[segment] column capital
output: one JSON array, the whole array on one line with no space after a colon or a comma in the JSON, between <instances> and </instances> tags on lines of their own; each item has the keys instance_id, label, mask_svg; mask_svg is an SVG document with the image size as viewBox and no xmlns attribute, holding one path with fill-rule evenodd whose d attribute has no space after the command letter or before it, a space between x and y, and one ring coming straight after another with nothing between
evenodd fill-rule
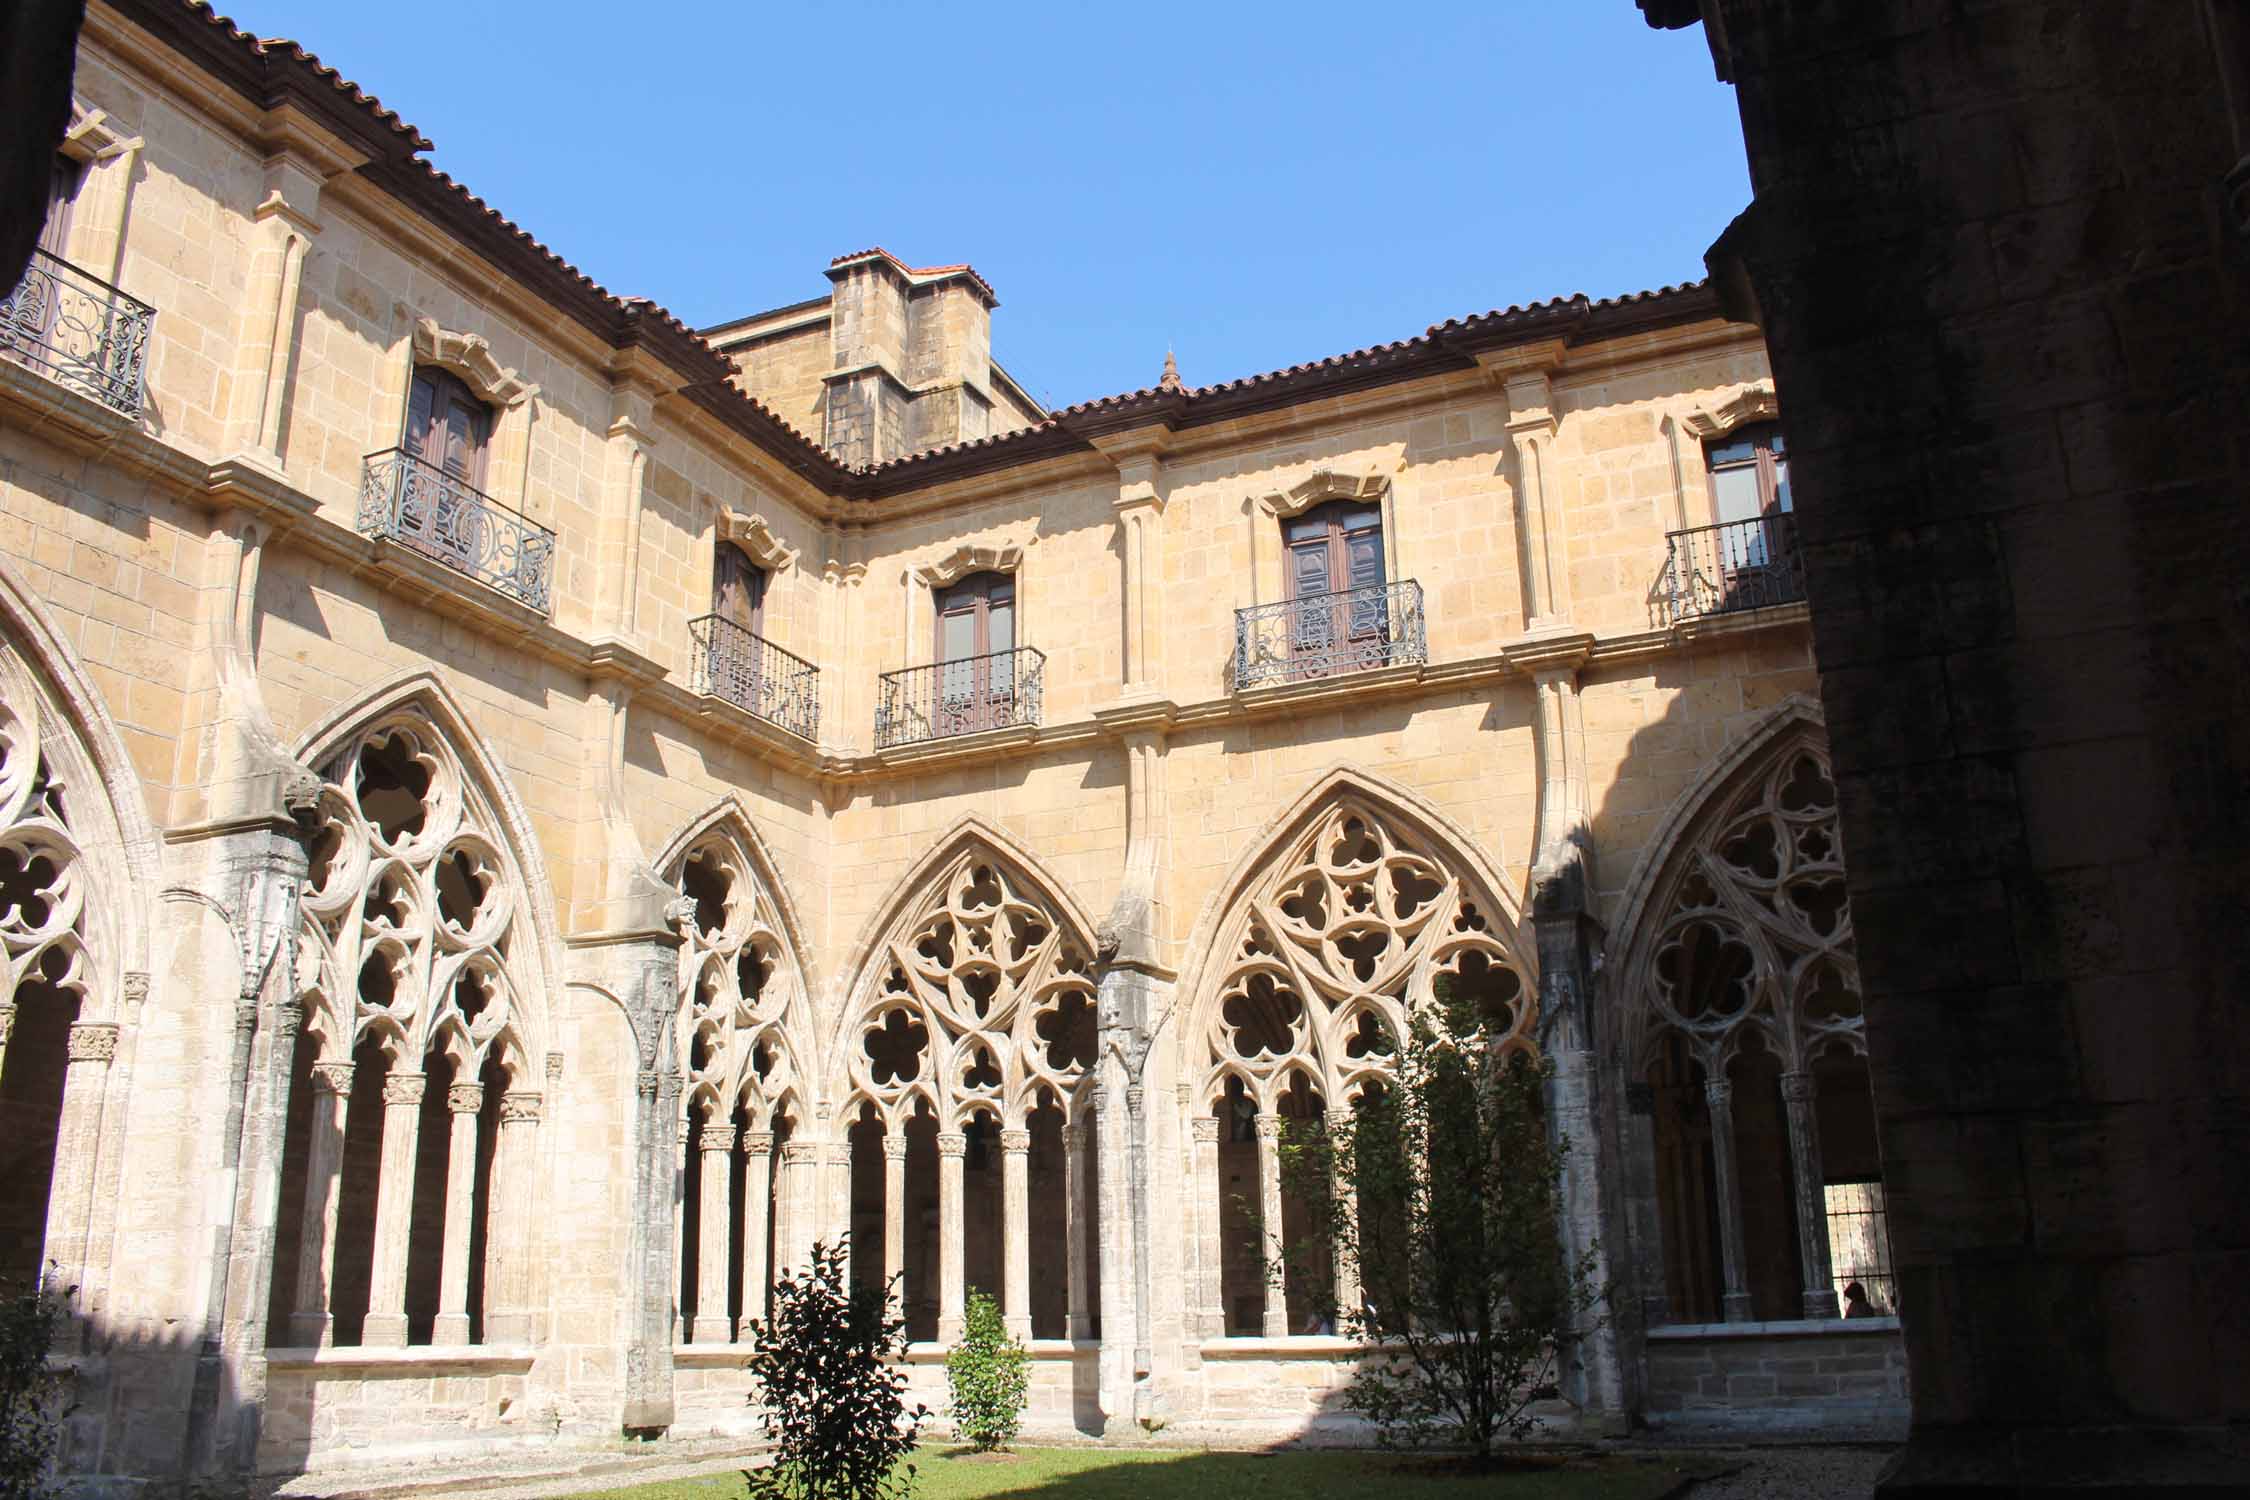
<instances>
[{"instance_id":1,"label":"column capital","mask_svg":"<svg viewBox=\"0 0 2250 1500\"><path fill-rule=\"evenodd\" d=\"M419 1072L393 1072L386 1076L383 1087L384 1103L389 1107L418 1106L423 1100L427 1082L426 1076Z\"/></svg>"},{"instance_id":2,"label":"column capital","mask_svg":"<svg viewBox=\"0 0 2250 1500\"><path fill-rule=\"evenodd\" d=\"M1031 1144L1030 1131L1018 1127L1002 1130L1000 1140L1003 1151L1010 1154L1024 1154L1029 1152Z\"/></svg>"},{"instance_id":3,"label":"column capital","mask_svg":"<svg viewBox=\"0 0 2250 1500\"><path fill-rule=\"evenodd\" d=\"M315 1093L334 1096L349 1095L356 1073L356 1065L349 1061L321 1061L313 1064L311 1081Z\"/></svg>"},{"instance_id":4,"label":"column capital","mask_svg":"<svg viewBox=\"0 0 2250 1500\"><path fill-rule=\"evenodd\" d=\"M1276 1114L1258 1114L1254 1120L1254 1130L1256 1138L1261 1143L1278 1142L1282 1129L1282 1119Z\"/></svg>"},{"instance_id":5,"label":"column capital","mask_svg":"<svg viewBox=\"0 0 2250 1500\"><path fill-rule=\"evenodd\" d=\"M902 1133L892 1132L885 1135L883 1139L883 1151L886 1159L903 1161L907 1155L908 1144Z\"/></svg>"},{"instance_id":6,"label":"column capital","mask_svg":"<svg viewBox=\"0 0 2250 1500\"><path fill-rule=\"evenodd\" d=\"M456 1114L472 1114L482 1111L485 1091L481 1084L451 1084L447 1090L447 1104L450 1112Z\"/></svg>"},{"instance_id":7,"label":"column capital","mask_svg":"<svg viewBox=\"0 0 2250 1500\"><path fill-rule=\"evenodd\" d=\"M729 1154L735 1149L739 1133L733 1125L704 1125L697 1131L696 1144L700 1153L707 1154Z\"/></svg>"},{"instance_id":8,"label":"column capital","mask_svg":"<svg viewBox=\"0 0 2250 1500\"><path fill-rule=\"evenodd\" d=\"M1220 1122L1213 1116L1198 1116L1191 1119L1191 1128L1193 1140L1199 1144L1216 1144L1219 1139L1219 1130Z\"/></svg>"},{"instance_id":9,"label":"column capital","mask_svg":"<svg viewBox=\"0 0 2250 1500\"><path fill-rule=\"evenodd\" d=\"M850 1166L852 1159L852 1148L849 1140L839 1139L826 1143L823 1155L826 1162L832 1166Z\"/></svg>"},{"instance_id":10,"label":"column capital","mask_svg":"<svg viewBox=\"0 0 2250 1500\"><path fill-rule=\"evenodd\" d=\"M116 1023L80 1022L72 1024L68 1032L67 1055L69 1062L97 1061L106 1063L114 1059L120 1028Z\"/></svg>"},{"instance_id":11,"label":"column capital","mask_svg":"<svg viewBox=\"0 0 2250 1500\"><path fill-rule=\"evenodd\" d=\"M543 1116L544 1095L540 1092L511 1090L503 1093L500 1102L500 1119L503 1124L539 1121Z\"/></svg>"},{"instance_id":12,"label":"column capital","mask_svg":"<svg viewBox=\"0 0 2250 1500\"><path fill-rule=\"evenodd\" d=\"M967 1141L964 1133L955 1131L939 1132L936 1138L937 1149L941 1158L958 1160L965 1155Z\"/></svg>"},{"instance_id":13,"label":"column capital","mask_svg":"<svg viewBox=\"0 0 2250 1500\"><path fill-rule=\"evenodd\" d=\"M642 1069L636 1077L636 1092L642 1099L654 1099L659 1091L659 1075L655 1069Z\"/></svg>"},{"instance_id":14,"label":"column capital","mask_svg":"<svg viewBox=\"0 0 2250 1500\"><path fill-rule=\"evenodd\" d=\"M741 1139L745 1151L752 1155L769 1155L774 1145L774 1134L770 1131L754 1131L745 1132Z\"/></svg>"},{"instance_id":15,"label":"column capital","mask_svg":"<svg viewBox=\"0 0 2250 1500\"><path fill-rule=\"evenodd\" d=\"M1725 1108L1731 1104L1732 1085L1730 1080L1722 1076L1707 1078L1704 1087L1707 1104L1714 1109Z\"/></svg>"},{"instance_id":16,"label":"column capital","mask_svg":"<svg viewBox=\"0 0 2250 1500\"><path fill-rule=\"evenodd\" d=\"M0 1045L4 1045L8 1040L16 1010L15 1003L10 1002L0 1002Z\"/></svg>"},{"instance_id":17,"label":"column capital","mask_svg":"<svg viewBox=\"0 0 2250 1500\"><path fill-rule=\"evenodd\" d=\"M1061 1132L1066 1149L1075 1152L1083 1147L1088 1137L1088 1130L1086 1126L1074 1123L1066 1125Z\"/></svg>"},{"instance_id":18,"label":"column capital","mask_svg":"<svg viewBox=\"0 0 2250 1500\"><path fill-rule=\"evenodd\" d=\"M1356 1118L1355 1112L1349 1109L1328 1110L1325 1118L1327 1128L1332 1135L1347 1134L1353 1129Z\"/></svg>"},{"instance_id":19,"label":"column capital","mask_svg":"<svg viewBox=\"0 0 2250 1500\"><path fill-rule=\"evenodd\" d=\"M791 1140L783 1144L781 1154L784 1165L806 1165L818 1163L821 1143L796 1140Z\"/></svg>"},{"instance_id":20,"label":"column capital","mask_svg":"<svg viewBox=\"0 0 2250 1500\"><path fill-rule=\"evenodd\" d=\"M1810 1071L1791 1070L1780 1073L1780 1086L1783 1099L1790 1103L1804 1103L1812 1101L1817 1093L1814 1075Z\"/></svg>"}]
</instances>

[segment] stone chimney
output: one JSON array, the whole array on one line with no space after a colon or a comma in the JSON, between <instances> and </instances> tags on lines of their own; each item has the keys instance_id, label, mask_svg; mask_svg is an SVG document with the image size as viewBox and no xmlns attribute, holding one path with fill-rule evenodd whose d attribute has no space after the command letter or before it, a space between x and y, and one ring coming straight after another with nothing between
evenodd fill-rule
<instances>
[{"instance_id":1,"label":"stone chimney","mask_svg":"<svg viewBox=\"0 0 2250 1500\"><path fill-rule=\"evenodd\" d=\"M880 248L838 258L830 267L832 364L825 377L824 446L847 464L873 464L953 443L983 437L994 429L989 313L998 303L991 287L966 264L914 269Z\"/></svg>"}]
</instances>

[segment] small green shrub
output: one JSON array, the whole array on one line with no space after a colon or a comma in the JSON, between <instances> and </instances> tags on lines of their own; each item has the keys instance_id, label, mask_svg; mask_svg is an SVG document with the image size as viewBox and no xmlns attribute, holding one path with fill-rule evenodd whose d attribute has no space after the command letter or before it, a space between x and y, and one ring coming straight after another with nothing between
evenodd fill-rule
<instances>
[{"instance_id":1,"label":"small green shrub","mask_svg":"<svg viewBox=\"0 0 2250 1500\"><path fill-rule=\"evenodd\" d=\"M59 1292L40 1287L0 1292L0 1500L35 1500L48 1492L51 1466L64 1417L69 1413L63 1397L71 1375L49 1368L48 1359L72 1289Z\"/></svg>"},{"instance_id":2,"label":"small green shrub","mask_svg":"<svg viewBox=\"0 0 2250 1500\"><path fill-rule=\"evenodd\" d=\"M966 1301L964 1334L946 1356L946 1370L951 1392L951 1412L958 1434L981 1452L1006 1447L1017 1436L1028 1395L1028 1351L1008 1334L999 1307L988 1294L973 1290Z\"/></svg>"},{"instance_id":3,"label":"small green shrub","mask_svg":"<svg viewBox=\"0 0 2250 1500\"><path fill-rule=\"evenodd\" d=\"M907 1378L898 1363L906 1351L905 1320L891 1317L884 1288L846 1285L846 1237L833 1246L816 1243L804 1272L784 1272L775 1283L772 1317L757 1325L751 1373L766 1432L776 1445L774 1464L745 1474L754 1500L898 1500L910 1493L916 1468L905 1460L915 1447L927 1407L905 1405Z\"/></svg>"}]
</instances>

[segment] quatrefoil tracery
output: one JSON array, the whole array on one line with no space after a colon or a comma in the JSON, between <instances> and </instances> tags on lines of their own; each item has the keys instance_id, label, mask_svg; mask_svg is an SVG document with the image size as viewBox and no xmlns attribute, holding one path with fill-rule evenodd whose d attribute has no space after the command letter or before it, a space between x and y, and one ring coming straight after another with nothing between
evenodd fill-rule
<instances>
[{"instance_id":1,"label":"quatrefoil tracery","mask_svg":"<svg viewBox=\"0 0 2250 1500\"><path fill-rule=\"evenodd\" d=\"M36 707L0 695L0 1004L12 1004L21 984L41 983L87 996L88 965L80 931L86 914L85 877L80 851L65 817L63 785L41 748Z\"/></svg>"},{"instance_id":2,"label":"quatrefoil tracery","mask_svg":"<svg viewBox=\"0 0 2250 1500\"><path fill-rule=\"evenodd\" d=\"M904 915L882 949L886 961L848 1063L853 1083L889 1119L926 1104L948 1125L997 1102L1003 1125L1019 1123L1043 1093L1066 1101L1095 1060L1096 1029L1091 957L1035 888L989 851L972 846L945 867L921 902ZM911 1065L902 1060L898 1047L918 1035Z\"/></svg>"},{"instance_id":3,"label":"quatrefoil tracery","mask_svg":"<svg viewBox=\"0 0 2250 1500\"><path fill-rule=\"evenodd\" d=\"M691 904L681 971L681 1032L687 1083L682 1106L729 1118L738 1104L759 1120L788 1094L796 1079L785 1029L794 992L795 968L772 901L739 839L723 830L700 842L682 862L675 886Z\"/></svg>"},{"instance_id":4,"label":"quatrefoil tracery","mask_svg":"<svg viewBox=\"0 0 2250 1500\"><path fill-rule=\"evenodd\" d=\"M1231 961L1219 977L1209 1036L1209 1086L1214 1095L1228 1076L1241 1078L1261 1110L1271 1111L1291 1078L1301 1078L1328 1100L1346 1100L1391 1069L1410 1009L1432 1002L1438 975L1450 975L1457 997L1475 1006L1490 1034L1504 1045L1529 1046L1535 1019L1521 974L1462 880L1443 857L1370 807L1346 799L1332 807L1275 859L1270 873L1252 887L1224 949Z\"/></svg>"},{"instance_id":5,"label":"quatrefoil tracery","mask_svg":"<svg viewBox=\"0 0 2250 1500\"><path fill-rule=\"evenodd\" d=\"M1673 1028L1687 1037L1706 1067L1719 1069L1752 1039L1776 1051L1786 1068L1803 1068L1820 1049L1835 1043L1862 1054L1865 1048L1834 788L1823 756L1803 745L1780 759L1744 793L1693 850L1658 933L1645 989L1649 1000L1646 1033Z\"/></svg>"}]
</instances>

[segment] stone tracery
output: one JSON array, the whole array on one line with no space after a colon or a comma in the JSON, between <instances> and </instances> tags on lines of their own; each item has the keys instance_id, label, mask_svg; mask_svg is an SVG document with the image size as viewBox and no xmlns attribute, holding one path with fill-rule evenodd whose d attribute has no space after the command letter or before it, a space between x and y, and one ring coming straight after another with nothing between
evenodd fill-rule
<instances>
[{"instance_id":1,"label":"stone tracery","mask_svg":"<svg viewBox=\"0 0 2250 1500\"><path fill-rule=\"evenodd\" d=\"M319 767L323 780L302 905L297 971L305 1022L289 1147L291 1183L302 1183L302 1218L275 1263L275 1313L298 1343L464 1343L526 1334L530 1142L544 1103L529 1069L523 985L537 973L524 884L488 806L435 724L418 712L398 711L351 735ZM443 1174L416 1161L422 1131L446 1134Z\"/></svg>"},{"instance_id":2,"label":"stone tracery","mask_svg":"<svg viewBox=\"0 0 2250 1500\"><path fill-rule=\"evenodd\" d=\"M1204 986L1199 1116L1193 1121L1203 1280L1197 1296L1206 1334L1293 1334L1316 1318L1330 1294L1343 1301L1351 1289L1282 1269L1287 1246L1307 1232L1279 1180L1279 1144L1284 1118L1312 1125L1348 1107L1391 1072L1412 1011L1433 1001L1439 976L1449 976L1456 995L1479 1006L1499 1046L1529 1051L1536 1029L1535 992L1495 921L1492 900L1464 875L1462 861L1365 797L1346 793L1332 799L1270 856L1219 931L1221 961ZM1252 1193L1226 1191L1226 1183L1255 1184L1255 1213L1246 1207Z\"/></svg>"},{"instance_id":3,"label":"stone tracery","mask_svg":"<svg viewBox=\"0 0 2250 1500\"><path fill-rule=\"evenodd\" d=\"M1083 1156L1082 1099L1096 1056L1093 943L1041 888L996 851L972 839L935 867L874 952L843 1044L848 1119L884 1148L885 1272L905 1271L909 1320L920 1337L949 1338L958 1328L967 1284L999 1285L1005 1315L1021 1337L1086 1327L1087 1257L1065 1246L1079 1244L1092 1163ZM895 1205L933 1196L938 1244L906 1244ZM1069 1210L1032 1229L1029 1202L1033 1177L1051 1181L1040 1196L1062 1196ZM1044 1278L1036 1300L1029 1282L1034 1238L1064 1241L1041 1246L1040 1262L1068 1261L1068 1276Z\"/></svg>"}]
</instances>

